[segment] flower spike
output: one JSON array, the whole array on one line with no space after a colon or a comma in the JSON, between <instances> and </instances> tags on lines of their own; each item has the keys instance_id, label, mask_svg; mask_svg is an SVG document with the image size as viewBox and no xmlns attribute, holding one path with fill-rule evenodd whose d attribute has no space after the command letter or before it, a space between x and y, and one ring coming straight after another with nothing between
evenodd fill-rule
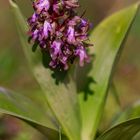
<instances>
[{"instance_id":1,"label":"flower spike","mask_svg":"<svg viewBox=\"0 0 140 140\"><path fill-rule=\"evenodd\" d=\"M76 0L34 0L33 3L34 12L32 16L28 19L29 29L29 36L34 43L38 43L41 49L48 52L49 57L51 58L50 61L49 66L54 69L67 70L70 66L73 61L77 58L79 58L79 62L80 66L84 66L84 62L89 62L89 57L87 53L87 47L92 45L91 44L89 45L84 41L88 40L88 32L90 28L90 23L86 20L79 16L77 14L75 10L79 5L78 1Z\"/></svg>"}]
</instances>

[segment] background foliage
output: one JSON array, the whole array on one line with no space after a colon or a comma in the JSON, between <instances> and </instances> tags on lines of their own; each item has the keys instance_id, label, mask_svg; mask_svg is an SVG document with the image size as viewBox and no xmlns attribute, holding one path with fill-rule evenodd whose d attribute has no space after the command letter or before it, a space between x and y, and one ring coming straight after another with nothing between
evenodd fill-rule
<instances>
[{"instance_id":1,"label":"background foliage","mask_svg":"<svg viewBox=\"0 0 140 140\"><path fill-rule=\"evenodd\" d=\"M0 29L1 33L0 38L0 85L6 87L13 89L18 92L19 91L23 93L23 94L27 94L30 98L31 92L38 95L38 96L37 101L40 97L38 93L38 85L34 81L34 80L30 75L23 53L20 47L19 42L15 28L14 22L12 19L11 11L9 9L8 1L1 0L0 5L1 10L0 15ZM116 89L119 94L119 97L121 106L121 110L127 106L131 103L137 100L140 96L140 85L139 87L140 79L140 66L139 62L140 56L139 57L140 47L139 48L140 40L140 30L139 26L140 22L140 18L137 18L133 27L130 33L129 38L125 44L125 48L122 55L119 65L118 65L116 74L114 78L114 82ZM91 0L89 0L89 3L83 0L81 0L81 9L79 13L86 9L86 16L88 16L95 25L102 19L106 16L115 11L135 1L130 1L126 0L122 1L116 1L116 2L109 0L104 0L104 2L98 2ZM101 130L104 130L108 125L110 123L108 118L112 116L112 114L116 113L120 108L115 106L117 103L113 101L112 95L111 93L106 106L106 112L109 109L109 113L104 113L107 114L103 116L104 122L101 127ZM32 11L30 10L31 6L28 0L19 0L18 2L23 12L26 16L30 15ZM1 123L5 123L2 116ZM18 133L20 137L23 134ZM111 104L112 108L107 108L109 107ZM18 130L23 129L22 127ZM30 136L34 138L34 136ZM140 17L140 12L139 15Z\"/></svg>"}]
</instances>

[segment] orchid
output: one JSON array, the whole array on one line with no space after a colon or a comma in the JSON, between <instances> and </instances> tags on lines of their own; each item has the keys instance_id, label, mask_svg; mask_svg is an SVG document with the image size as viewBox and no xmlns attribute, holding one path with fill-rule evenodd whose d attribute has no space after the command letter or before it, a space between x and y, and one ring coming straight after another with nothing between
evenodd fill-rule
<instances>
[{"instance_id":1,"label":"orchid","mask_svg":"<svg viewBox=\"0 0 140 140\"><path fill-rule=\"evenodd\" d=\"M77 57L79 57L80 65L81 66L83 66L84 62L89 62L89 56L87 53L87 46L90 46L84 43L84 42L88 40L88 32L90 28L90 24L88 21L77 15L75 8L79 7L79 5L77 1L73 0L56 0L52 1L48 0L37 0L33 2L34 11L35 10L33 15L28 20L29 25L30 29L29 32L29 36L34 43L38 43L42 50L46 52L51 59L49 66L52 68L62 70L67 70ZM57 49L57 54L56 52Z\"/></svg>"}]
</instances>

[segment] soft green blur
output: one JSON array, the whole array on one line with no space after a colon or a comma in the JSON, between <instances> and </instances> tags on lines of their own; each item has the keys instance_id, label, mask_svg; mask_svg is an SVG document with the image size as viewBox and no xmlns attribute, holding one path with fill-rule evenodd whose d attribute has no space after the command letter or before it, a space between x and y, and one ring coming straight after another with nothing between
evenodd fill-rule
<instances>
[{"instance_id":1,"label":"soft green blur","mask_svg":"<svg viewBox=\"0 0 140 140\"><path fill-rule=\"evenodd\" d=\"M1 31L0 40L0 86L7 87L24 94L30 94L30 92L37 92L38 86L34 81L34 79L32 78L24 57L19 41L11 12L7 0L0 0L0 7L1 10L0 15L0 33ZM125 48L122 54L114 79L114 83L116 87L117 92L119 93L119 97L121 101L121 106L124 107L133 102L140 99L140 42L140 18L136 18L136 20L125 44ZM133 2L133 3L137 0L106 0L97 2L94 0L81 0L80 4L81 4L80 11L79 9L79 14L82 14L86 10L85 17L88 17L92 21L94 26L106 16L119 9L128 5ZM26 17L30 16L32 12L30 0L17 0L21 8ZM105 115L103 119L107 120L106 118L110 117L110 114L113 114L116 106L115 106L111 95L110 95L108 106L112 106L112 108L109 108L109 114ZM105 124L101 127L106 127L107 123L103 123ZM138 16L140 17L140 11ZM108 107L105 108L108 110ZM104 50L104 45L103 48Z\"/></svg>"}]
</instances>

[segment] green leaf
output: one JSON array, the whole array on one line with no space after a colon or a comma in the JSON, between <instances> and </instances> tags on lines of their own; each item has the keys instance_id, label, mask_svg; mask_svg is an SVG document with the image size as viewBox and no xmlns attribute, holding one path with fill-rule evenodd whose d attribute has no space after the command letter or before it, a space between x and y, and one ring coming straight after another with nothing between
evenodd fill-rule
<instances>
[{"instance_id":1,"label":"green leaf","mask_svg":"<svg viewBox=\"0 0 140 140\"><path fill-rule=\"evenodd\" d=\"M99 140L132 140L140 130L140 118L138 118L136 119L130 120L116 126L109 130L103 134L98 138L96 139Z\"/></svg>"},{"instance_id":2,"label":"green leaf","mask_svg":"<svg viewBox=\"0 0 140 140\"><path fill-rule=\"evenodd\" d=\"M130 106L125 109L114 117L113 125L116 124L126 121L132 119L140 117L140 101L138 101L136 102Z\"/></svg>"},{"instance_id":3,"label":"green leaf","mask_svg":"<svg viewBox=\"0 0 140 140\"><path fill-rule=\"evenodd\" d=\"M58 131L58 127L57 124L53 123L53 120L51 120L50 115L45 112L38 106L36 106L36 104L28 98L22 95L23 94L18 94L5 89L1 87L0 88L0 112L6 114L14 116L23 120L29 124L31 124L31 125L39 130L49 138L47 139L53 140L57 140L57 139L59 135Z\"/></svg>"},{"instance_id":4,"label":"green leaf","mask_svg":"<svg viewBox=\"0 0 140 140\"><path fill-rule=\"evenodd\" d=\"M26 23L18 7L14 2L10 0L10 4L12 8L17 25L23 49L26 56L30 65L31 69L33 72L36 79L40 85L46 96L49 105L58 120L62 127L62 128L70 140L80 140L81 121L79 113L80 111L78 103L78 98L76 92L76 88L73 81L72 82L71 78L63 80L65 78L62 73L58 73L54 72L48 68L47 69L46 62L47 61L46 56L43 55L45 58L44 62L45 68L43 65L41 60L42 57L42 53L37 48L36 52L32 52L31 49L32 46L27 42L28 38L27 37L27 32L28 28ZM55 77L55 78L52 77L56 76Z\"/></svg>"},{"instance_id":5,"label":"green leaf","mask_svg":"<svg viewBox=\"0 0 140 140\"><path fill-rule=\"evenodd\" d=\"M140 132L138 132L134 137L132 140L140 140Z\"/></svg>"},{"instance_id":6,"label":"green leaf","mask_svg":"<svg viewBox=\"0 0 140 140\"><path fill-rule=\"evenodd\" d=\"M90 36L90 40L94 43L94 47L91 47L89 52L93 55L94 53L95 59L87 76L90 80L91 78L89 85L88 85L91 91L93 91L93 95L89 95L87 99L88 100L84 100L83 93L79 94L79 101L81 106L83 125L82 139L85 140L90 140L94 138L102 115L105 104L107 93L115 66L118 59L120 55L120 53L122 49L122 44L132 24L137 12L138 7L138 3L134 5L116 13L109 17L99 24L91 34ZM84 78L79 80L80 81L85 81L85 76Z\"/></svg>"}]
</instances>

